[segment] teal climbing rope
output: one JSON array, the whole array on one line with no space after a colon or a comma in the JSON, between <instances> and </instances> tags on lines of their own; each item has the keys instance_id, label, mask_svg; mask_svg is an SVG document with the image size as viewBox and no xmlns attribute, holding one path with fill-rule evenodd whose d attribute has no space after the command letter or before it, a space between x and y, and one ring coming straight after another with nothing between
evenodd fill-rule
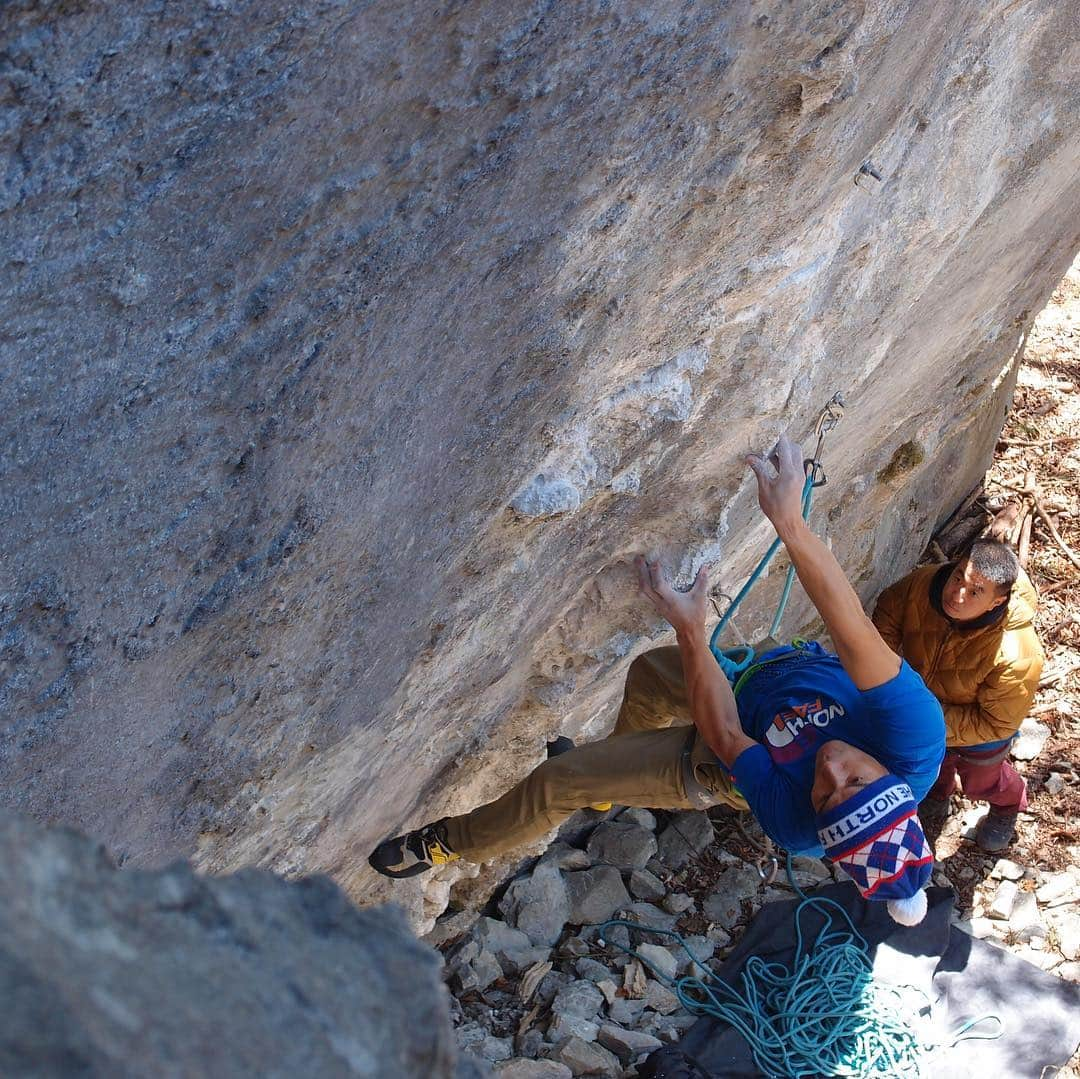
<instances>
[{"instance_id":1,"label":"teal climbing rope","mask_svg":"<svg viewBox=\"0 0 1080 1079\"><path fill-rule=\"evenodd\" d=\"M663 983L670 987L687 1011L720 1019L735 1028L745 1039L761 1072L766 1076L796 1079L818 1076L865 1077L880 1076L917 1079L934 1053L969 1039L996 1039L1004 1032L999 1016L989 1015L965 1022L948 1041L935 1041L918 1018L929 1012L930 1000L916 987L886 985L873 979L869 946L840 905L825 897L806 895L795 882L790 853L787 862L788 883L801 899L795 911L796 949L790 967L752 955L743 967L738 988L718 979L692 952L680 933L621 920L610 920L599 927L601 934L611 925L674 938L698 971L675 979L667 977L632 948L608 942L643 964ZM804 922L813 911L824 920L813 940ZM995 1032L973 1032L974 1028L991 1019L998 1024Z\"/></svg>"},{"instance_id":2,"label":"teal climbing rope","mask_svg":"<svg viewBox=\"0 0 1080 1079\"><path fill-rule=\"evenodd\" d=\"M755 657L754 649L747 645L726 649L719 648L719 639L739 606L766 569L781 545L781 541L778 536L772 543L719 621L710 638L710 649L730 682L734 683L738 678L752 663ZM790 566L770 632L773 637L777 633L789 598L794 576L794 567ZM812 505L812 494L815 484L815 471L812 463L802 491L802 517L808 521Z\"/></svg>"}]
</instances>

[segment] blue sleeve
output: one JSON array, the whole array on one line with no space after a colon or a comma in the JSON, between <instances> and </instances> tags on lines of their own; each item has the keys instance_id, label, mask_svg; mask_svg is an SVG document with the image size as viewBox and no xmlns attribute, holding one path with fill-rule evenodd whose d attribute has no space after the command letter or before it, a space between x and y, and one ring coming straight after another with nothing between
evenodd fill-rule
<instances>
[{"instance_id":1,"label":"blue sleeve","mask_svg":"<svg viewBox=\"0 0 1080 1079\"><path fill-rule=\"evenodd\" d=\"M731 769L737 787L764 831L773 841L793 853L821 854L822 850L814 826L813 814L805 794L797 796L787 775L776 767L764 746L756 744L743 751L735 761Z\"/></svg>"},{"instance_id":2,"label":"blue sleeve","mask_svg":"<svg viewBox=\"0 0 1080 1079\"><path fill-rule=\"evenodd\" d=\"M917 800L921 800L936 780L945 751L945 724L941 706L920 677L906 661L902 661L899 672L893 679L860 695L865 711L864 717L892 770L909 784Z\"/></svg>"}]
</instances>

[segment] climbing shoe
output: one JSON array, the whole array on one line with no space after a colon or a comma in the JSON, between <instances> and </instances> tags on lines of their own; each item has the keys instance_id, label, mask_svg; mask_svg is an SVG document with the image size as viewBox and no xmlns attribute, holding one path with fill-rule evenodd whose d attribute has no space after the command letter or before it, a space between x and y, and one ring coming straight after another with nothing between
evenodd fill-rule
<instances>
[{"instance_id":1,"label":"climbing shoe","mask_svg":"<svg viewBox=\"0 0 1080 1079\"><path fill-rule=\"evenodd\" d=\"M575 742L566 736L560 736L553 741L549 741L546 745L548 759L558 756L575 748ZM613 803L609 801L590 803L588 808L600 812L607 812L612 809Z\"/></svg>"},{"instance_id":2,"label":"climbing shoe","mask_svg":"<svg viewBox=\"0 0 1080 1079\"><path fill-rule=\"evenodd\" d=\"M382 875L393 878L405 878L417 875L437 866L457 860L460 856L449 847L445 833L445 818L439 821L408 833L384 841L376 847L369 857L369 864Z\"/></svg>"},{"instance_id":3,"label":"climbing shoe","mask_svg":"<svg viewBox=\"0 0 1080 1079\"><path fill-rule=\"evenodd\" d=\"M1005 849L1011 842L1018 815L1016 811L1003 811L993 806L977 827L975 839L978 847L984 851L992 853Z\"/></svg>"}]
</instances>

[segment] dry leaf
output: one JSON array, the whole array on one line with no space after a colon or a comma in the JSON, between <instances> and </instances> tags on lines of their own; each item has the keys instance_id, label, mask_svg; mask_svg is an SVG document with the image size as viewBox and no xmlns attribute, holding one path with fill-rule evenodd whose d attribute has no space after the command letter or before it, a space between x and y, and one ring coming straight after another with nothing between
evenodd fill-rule
<instances>
[{"instance_id":1,"label":"dry leaf","mask_svg":"<svg viewBox=\"0 0 1080 1079\"><path fill-rule=\"evenodd\" d=\"M519 986L518 993L522 1001L526 1002L530 999L545 976L552 968L552 963L548 961L534 963L522 977Z\"/></svg>"}]
</instances>

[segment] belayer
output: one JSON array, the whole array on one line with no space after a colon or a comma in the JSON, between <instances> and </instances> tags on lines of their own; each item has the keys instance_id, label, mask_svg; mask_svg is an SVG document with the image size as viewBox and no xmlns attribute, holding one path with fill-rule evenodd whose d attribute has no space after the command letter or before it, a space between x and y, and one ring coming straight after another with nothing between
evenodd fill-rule
<instances>
[{"instance_id":1,"label":"belayer","mask_svg":"<svg viewBox=\"0 0 1080 1079\"><path fill-rule=\"evenodd\" d=\"M458 858L482 862L544 835L576 810L602 801L641 807L682 809L724 804L753 812L767 835L792 853L823 854L847 872L866 899L887 901L891 916L905 924L917 924L926 912L925 886L934 863L916 809L935 781L946 750L942 708L912 668L882 639L829 548L812 532L802 517L803 460L799 447L783 436L769 459L755 454L746 460L756 475L759 504L781 538L801 583L824 621L836 654L811 641L778 647L760 656L732 689L710 650L705 630L707 575L703 566L689 592L674 591L657 562L636 558L642 592L676 631L677 646L652 650L632 662L613 735L550 758L497 801L382 842L368 858L373 868L390 877L409 877Z\"/></svg>"}]
</instances>

